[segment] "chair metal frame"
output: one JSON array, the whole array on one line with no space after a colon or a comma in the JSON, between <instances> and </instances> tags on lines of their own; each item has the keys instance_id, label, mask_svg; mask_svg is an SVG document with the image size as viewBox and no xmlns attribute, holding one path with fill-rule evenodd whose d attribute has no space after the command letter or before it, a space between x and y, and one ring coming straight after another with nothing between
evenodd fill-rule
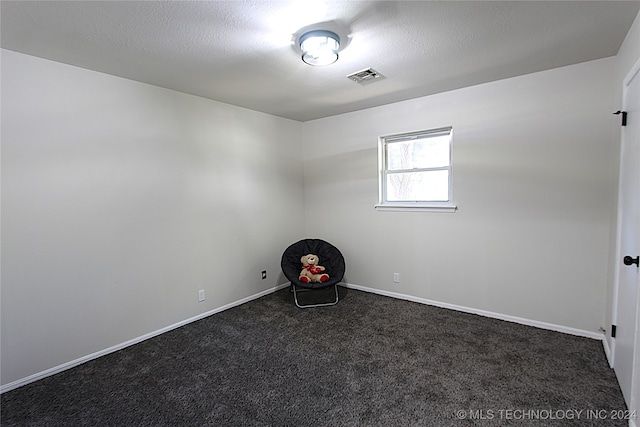
<instances>
[{"instance_id":1,"label":"chair metal frame","mask_svg":"<svg viewBox=\"0 0 640 427\"><path fill-rule=\"evenodd\" d=\"M333 285L335 294L335 301L327 302L326 303L310 304L301 305L298 300L297 292L304 292L318 290L326 289L327 288L303 288L301 287L299 291L296 291L297 285L291 282L291 288L293 292L294 296L294 300L297 307L302 308L307 308L322 307L336 305L339 300L339 296L337 287L337 283Z\"/></svg>"}]
</instances>

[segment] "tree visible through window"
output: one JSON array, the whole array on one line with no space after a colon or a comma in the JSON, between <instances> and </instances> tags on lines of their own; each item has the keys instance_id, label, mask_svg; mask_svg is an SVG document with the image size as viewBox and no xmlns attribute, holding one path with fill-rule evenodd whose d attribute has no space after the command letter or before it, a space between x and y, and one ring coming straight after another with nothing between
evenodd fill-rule
<instances>
[{"instance_id":1,"label":"tree visible through window","mask_svg":"<svg viewBox=\"0 0 640 427\"><path fill-rule=\"evenodd\" d=\"M430 205L447 204L451 202L452 194L451 165L452 127L439 129L380 137L380 205L399 204L403 205L417 204L421 206Z\"/></svg>"}]
</instances>

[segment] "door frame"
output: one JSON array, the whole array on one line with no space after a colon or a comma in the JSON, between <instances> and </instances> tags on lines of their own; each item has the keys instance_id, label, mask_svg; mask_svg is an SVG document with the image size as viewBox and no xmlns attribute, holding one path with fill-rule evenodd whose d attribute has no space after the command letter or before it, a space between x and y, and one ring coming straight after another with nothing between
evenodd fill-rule
<instances>
[{"instance_id":1,"label":"door frame","mask_svg":"<svg viewBox=\"0 0 640 427\"><path fill-rule=\"evenodd\" d=\"M621 129L620 136L620 150L618 178L617 222L616 227L614 280L613 284L611 324L616 326L618 317L618 295L620 287L620 277L623 266L622 260L625 255L622 251L622 198L621 196L623 188L623 160L625 153L624 149L626 145L625 134ZM626 100L629 92L628 87L631 82L634 78L640 78L640 57L638 59L623 80L622 89L622 106L626 106ZM640 323L640 278L638 284L636 319L633 325L635 334L634 351L633 349L634 356L633 360L637 359L638 352L640 349L640 345L638 335L638 326ZM612 338L609 350L609 361L610 367L615 369L615 359L616 343L615 338ZM632 378L631 391L631 396L633 396L633 389L640 386L637 379ZM632 366L633 373L638 367L635 362ZM605 334L610 334L612 331L606 331ZM607 342L606 335L605 336L605 343ZM639 163L640 168L640 159L637 159ZM624 268L630 268L625 265Z\"/></svg>"}]
</instances>

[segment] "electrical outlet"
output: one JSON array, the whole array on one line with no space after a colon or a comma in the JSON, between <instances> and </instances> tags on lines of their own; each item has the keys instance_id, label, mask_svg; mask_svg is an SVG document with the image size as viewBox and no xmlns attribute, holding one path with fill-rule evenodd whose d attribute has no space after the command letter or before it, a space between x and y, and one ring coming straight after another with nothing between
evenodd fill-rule
<instances>
[{"instance_id":1,"label":"electrical outlet","mask_svg":"<svg viewBox=\"0 0 640 427\"><path fill-rule=\"evenodd\" d=\"M199 290L198 295L198 301L201 302L205 300L205 291L203 290Z\"/></svg>"},{"instance_id":2,"label":"electrical outlet","mask_svg":"<svg viewBox=\"0 0 640 427\"><path fill-rule=\"evenodd\" d=\"M394 283L399 283L400 281L400 274L398 273L394 273L393 275L393 279Z\"/></svg>"},{"instance_id":3,"label":"electrical outlet","mask_svg":"<svg viewBox=\"0 0 640 427\"><path fill-rule=\"evenodd\" d=\"M262 280L266 279L267 277L267 272L268 271L264 270L261 272L261 276Z\"/></svg>"}]
</instances>

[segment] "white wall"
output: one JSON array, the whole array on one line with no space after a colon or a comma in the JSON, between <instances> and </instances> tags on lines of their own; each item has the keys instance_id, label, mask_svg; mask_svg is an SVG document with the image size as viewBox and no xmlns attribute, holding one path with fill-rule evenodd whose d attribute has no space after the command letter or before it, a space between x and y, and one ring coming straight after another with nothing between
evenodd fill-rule
<instances>
[{"instance_id":1,"label":"white wall","mask_svg":"<svg viewBox=\"0 0 640 427\"><path fill-rule=\"evenodd\" d=\"M384 291L586 331L595 335L604 324L610 225L616 188L612 144L612 128L617 122L612 114L614 58L608 58L304 123L305 189L306 229L309 235L323 236L343 250L347 263L346 282ZM374 210L378 192L377 169L377 138L381 135L451 126L454 130L453 166L456 213L379 212ZM401 283L393 284L393 272L401 273Z\"/></svg>"},{"instance_id":2,"label":"white wall","mask_svg":"<svg viewBox=\"0 0 640 427\"><path fill-rule=\"evenodd\" d=\"M594 332L604 325L610 236L616 187L614 134L613 57L305 123L299 123L163 89L2 50L2 384L6 384L162 328L257 293L284 281L279 274L279 258L285 246L304 236L326 238L346 254L348 283ZM450 125L454 127L455 214L374 211L377 195L377 136ZM207 301L197 303L198 289L206 289ZM263 267L271 273L265 283L258 278ZM401 284L392 284L393 271L401 273Z\"/></svg>"},{"instance_id":3,"label":"white wall","mask_svg":"<svg viewBox=\"0 0 640 427\"><path fill-rule=\"evenodd\" d=\"M302 127L301 123L62 64L2 50L2 201L1 376L3 385L127 341L274 287L279 281L281 251L303 234ZM206 290L206 300L200 304L197 299L198 289ZM260 270L268 269L269 279L261 281Z\"/></svg>"}]
</instances>

